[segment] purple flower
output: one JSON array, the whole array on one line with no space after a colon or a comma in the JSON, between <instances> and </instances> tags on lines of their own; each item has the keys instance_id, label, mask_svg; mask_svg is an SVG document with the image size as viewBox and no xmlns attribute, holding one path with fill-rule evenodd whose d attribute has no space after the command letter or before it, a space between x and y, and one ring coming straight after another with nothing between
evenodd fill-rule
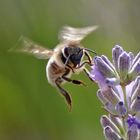
<instances>
[{"instance_id":1,"label":"purple flower","mask_svg":"<svg viewBox=\"0 0 140 140\"><path fill-rule=\"evenodd\" d=\"M136 120L138 119L134 116L130 116L129 114L127 121L128 126L129 130L133 125L136 125L139 130L140 128L140 124L139 120Z\"/></svg>"},{"instance_id":2,"label":"purple flower","mask_svg":"<svg viewBox=\"0 0 140 140\"><path fill-rule=\"evenodd\" d=\"M104 107L104 109L108 112L109 116L103 115L101 118L101 123L104 130L104 134L107 140L136 140L139 138L140 132L140 53L138 53L135 57L132 52L128 52L124 51L122 47L118 45L116 45L112 50L112 57L113 59L111 64L111 62L107 57L103 55L101 56L96 56L93 60L94 64L91 68L90 74L89 75L91 79L97 83L100 89L98 90L97 95L97 96L102 103Z\"/></svg>"},{"instance_id":3,"label":"purple flower","mask_svg":"<svg viewBox=\"0 0 140 140\"><path fill-rule=\"evenodd\" d=\"M123 48L117 45L112 49L112 53L113 63L110 62L107 57L103 55L101 56L96 56L93 60L95 64L91 67L90 77L98 83L100 87L102 84L103 88L105 85L103 84L107 84L105 81L109 82L109 79L111 80L110 82L112 82L112 78L114 80L114 84L122 84L126 85L130 83L133 79L134 81L139 74L140 76L140 53L137 54L135 58L132 52L128 52L128 53L122 49ZM103 82L101 79L102 76Z\"/></svg>"},{"instance_id":4,"label":"purple flower","mask_svg":"<svg viewBox=\"0 0 140 140\"><path fill-rule=\"evenodd\" d=\"M105 77L99 70L98 66L94 65L93 67L92 65L92 69L90 75L91 79L98 83L100 88L101 87L104 89L108 88L106 86ZM97 74L92 74L95 73Z\"/></svg>"}]
</instances>

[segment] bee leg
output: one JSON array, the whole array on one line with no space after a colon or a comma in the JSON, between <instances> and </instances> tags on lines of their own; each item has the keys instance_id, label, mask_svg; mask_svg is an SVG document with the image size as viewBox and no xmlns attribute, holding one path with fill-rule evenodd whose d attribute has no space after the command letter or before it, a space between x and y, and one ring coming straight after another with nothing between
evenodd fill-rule
<instances>
[{"instance_id":1,"label":"bee leg","mask_svg":"<svg viewBox=\"0 0 140 140\"><path fill-rule=\"evenodd\" d=\"M66 66L71 69L73 73L75 73L73 68L69 65Z\"/></svg>"},{"instance_id":2,"label":"bee leg","mask_svg":"<svg viewBox=\"0 0 140 140\"><path fill-rule=\"evenodd\" d=\"M92 62L92 58L90 56L88 52L85 52L85 54L87 57L88 58L88 63L91 67L94 63ZM90 74L89 71L86 68L84 68L84 71L91 81L94 82L93 79L90 77ZM83 65L85 65L83 64ZM83 62L84 63L84 62Z\"/></svg>"},{"instance_id":3,"label":"bee leg","mask_svg":"<svg viewBox=\"0 0 140 140\"><path fill-rule=\"evenodd\" d=\"M69 109L70 112L72 107L72 102L71 98L69 94L66 90L61 87L59 82L60 78L58 78L55 82L57 87L62 95L64 96L68 105Z\"/></svg>"},{"instance_id":4,"label":"bee leg","mask_svg":"<svg viewBox=\"0 0 140 140\"><path fill-rule=\"evenodd\" d=\"M62 76L63 79L68 82L72 82L74 84L79 84L80 85L81 84L85 86L87 85L85 84L83 84L85 83L79 80L74 80L67 77L66 77L69 73L70 71L71 70L66 68L66 71Z\"/></svg>"},{"instance_id":5,"label":"bee leg","mask_svg":"<svg viewBox=\"0 0 140 140\"><path fill-rule=\"evenodd\" d=\"M94 82L92 78L91 79L90 74L89 72L85 67L84 70L85 73L92 82Z\"/></svg>"},{"instance_id":6,"label":"bee leg","mask_svg":"<svg viewBox=\"0 0 140 140\"><path fill-rule=\"evenodd\" d=\"M87 86L85 83L79 80L75 80L65 77L65 75L62 76L62 77L65 81L69 82L73 82L71 83L81 85Z\"/></svg>"},{"instance_id":7,"label":"bee leg","mask_svg":"<svg viewBox=\"0 0 140 140\"><path fill-rule=\"evenodd\" d=\"M89 53L85 51L85 55L87 56L89 64L90 65L92 66L93 65L92 58L91 58Z\"/></svg>"},{"instance_id":8,"label":"bee leg","mask_svg":"<svg viewBox=\"0 0 140 140\"><path fill-rule=\"evenodd\" d=\"M91 66L93 65L92 59L91 58L88 52L85 52L86 57L87 55L88 60L83 61L76 69L81 68L85 65L87 64Z\"/></svg>"},{"instance_id":9,"label":"bee leg","mask_svg":"<svg viewBox=\"0 0 140 140\"><path fill-rule=\"evenodd\" d=\"M84 67L84 65L89 64L87 65L91 65L91 63L87 60L83 61L78 67L75 68L78 69Z\"/></svg>"},{"instance_id":10,"label":"bee leg","mask_svg":"<svg viewBox=\"0 0 140 140\"><path fill-rule=\"evenodd\" d=\"M88 70L84 67L84 69L83 69L85 73L89 78L93 83L92 77L91 79L90 74ZM89 62L85 61L77 68L80 68L84 66L85 64L89 64Z\"/></svg>"}]
</instances>

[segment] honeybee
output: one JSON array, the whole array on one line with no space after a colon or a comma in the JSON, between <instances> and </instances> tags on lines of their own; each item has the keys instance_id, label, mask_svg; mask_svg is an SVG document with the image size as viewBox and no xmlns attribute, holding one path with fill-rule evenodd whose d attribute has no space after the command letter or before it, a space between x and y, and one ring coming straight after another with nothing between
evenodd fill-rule
<instances>
[{"instance_id":1,"label":"honeybee","mask_svg":"<svg viewBox=\"0 0 140 140\"><path fill-rule=\"evenodd\" d=\"M11 49L12 51L21 52L34 55L36 58L41 59L49 59L47 64L46 67L46 75L49 83L53 86L57 88L61 94L62 95L64 96L70 110L72 106L72 100L70 95L69 94L62 86L65 82L68 82L79 85L85 85L82 81L78 80L75 80L70 78L73 73L79 74L78 73L84 70L85 71L87 75L89 75L88 71L85 67L86 64L92 65L92 60L89 53L90 52L96 53L95 52L87 48L83 47L80 43L88 34L94 31L99 27L97 26L93 26L81 28L75 28L67 26L64 26L60 31L58 37L59 37L60 43L52 50L46 48L39 45L27 38L23 37L20 38L16 46L16 47ZM84 60L83 60L84 55L88 59Z\"/></svg>"}]
</instances>

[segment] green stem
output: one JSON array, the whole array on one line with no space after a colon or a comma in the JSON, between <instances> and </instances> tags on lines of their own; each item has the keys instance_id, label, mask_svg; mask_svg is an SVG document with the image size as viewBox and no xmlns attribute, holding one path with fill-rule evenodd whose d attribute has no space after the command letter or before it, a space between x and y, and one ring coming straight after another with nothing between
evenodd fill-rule
<instances>
[{"instance_id":1,"label":"green stem","mask_svg":"<svg viewBox=\"0 0 140 140\"><path fill-rule=\"evenodd\" d=\"M122 129L123 133L122 131L123 135L122 133L124 140L127 140L126 135L126 127L125 120L126 119L122 118L123 130Z\"/></svg>"},{"instance_id":2,"label":"green stem","mask_svg":"<svg viewBox=\"0 0 140 140\"><path fill-rule=\"evenodd\" d=\"M126 88L125 86L122 86L123 93L124 99L124 103L126 107L126 112L128 112L128 105L127 101Z\"/></svg>"},{"instance_id":3,"label":"green stem","mask_svg":"<svg viewBox=\"0 0 140 140\"><path fill-rule=\"evenodd\" d=\"M126 134L127 128L126 129L125 119L128 115L128 106L127 97L126 93L127 95L126 90L126 86L122 86L123 95L124 99L124 103L126 107L126 113L125 117L122 118L123 125L124 129L124 135L123 133L124 137L124 140L127 140Z\"/></svg>"}]
</instances>

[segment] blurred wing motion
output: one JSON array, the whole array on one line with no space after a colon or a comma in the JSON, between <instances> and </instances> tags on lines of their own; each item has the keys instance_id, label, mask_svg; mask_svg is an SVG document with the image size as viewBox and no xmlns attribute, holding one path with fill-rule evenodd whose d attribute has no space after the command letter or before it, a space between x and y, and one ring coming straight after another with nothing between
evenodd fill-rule
<instances>
[{"instance_id":1,"label":"blurred wing motion","mask_svg":"<svg viewBox=\"0 0 140 140\"><path fill-rule=\"evenodd\" d=\"M16 44L16 46L8 51L16 52L20 52L33 55L37 58L40 59L46 59L50 58L53 54L53 51L41 46L37 44L31 40L27 38L22 36L21 38L20 36L20 38Z\"/></svg>"},{"instance_id":2,"label":"blurred wing motion","mask_svg":"<svg viewBox=\"0 0 140 140\"><path fill-rule=\"evenodd\" d=\"M59 37L60 41L70 41L79 42L83 39L89 34L94 31L99 27L95 25L96 26L92 26L81 28L75 28L67 26L65 26L60 30Z\"/></svg>"}]
</instances>

